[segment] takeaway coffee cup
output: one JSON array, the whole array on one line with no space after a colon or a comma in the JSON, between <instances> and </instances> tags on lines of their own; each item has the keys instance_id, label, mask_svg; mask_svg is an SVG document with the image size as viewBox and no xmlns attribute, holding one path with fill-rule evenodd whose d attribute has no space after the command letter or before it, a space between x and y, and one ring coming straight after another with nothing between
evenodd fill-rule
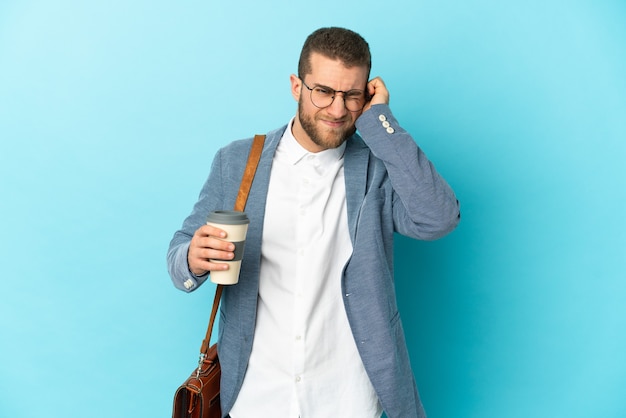
<instances>
[{"instance_id":1,"label":"takeaway coffee cup","mask_svg":"<svg viewBox=\"0 0 626 418\"><path fill-rule=\"evenodd\" d=\"M206 223L221 229L228 233L224 240L231 242L235 245L234 258L230 260L226 260L210 259L211 262L215 262L228 264L229 268L224 271L211 271L210 276L212 282L217 284L230 285L238 283L241 261L243 257L246 236L249 223L249 220L245 212L231 211L215 211L210 213L207 217Z\"/></svg>"}]
</instances>

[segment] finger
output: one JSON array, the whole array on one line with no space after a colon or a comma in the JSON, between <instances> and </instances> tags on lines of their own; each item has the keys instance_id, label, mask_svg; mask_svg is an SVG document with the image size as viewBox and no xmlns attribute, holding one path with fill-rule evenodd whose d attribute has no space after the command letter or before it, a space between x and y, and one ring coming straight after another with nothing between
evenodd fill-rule
<instances>
[{"instance_id":1,"label":"finger","mask_svg":"<svg viewBox=\"0 0 626 418\"><path fill-rule=\"evenodd\" d=\"M195 232L198 234L202 236L212 236L214 237L225 238L227 235L226 231L223 230L212 225L207 224L202 226Z\"/></svg>"},{"instance_id":2,"label":"finger","mask_svg":"<svg viewBox=\"0 0 626 418\"><path fill-rule=\"evenodd\" d=\"M224 263L219 263L211 261L207 261L207 265L209 269L208 271L224 271L229 269L230 267L228 264Z\"/></svg>"},{"instance_id":3,"label":"finger","mask_svg":"<svg viewBox=\"0 0 626 418\"><path fill-rule=\"evenodd\" d=\"M235 251L235 245L231 242L216 238L212 236L207 237L202 237L195 240L195 242L192 242L192 246L202 248L215 249L223 251Z\"/></svg>"},{"instance_id":4,"label":"finger","mask_svg":"<svg viewBox=\"0 0 626 418\"><path fill-rule=\"evenodd\" d=\"M370 97L374 96L376 92L376 88L374 82L375 79L374 79L372 80L371 80L367 83L367 87L368 93Z\"/></svg>"},{"instance_id":5,"label":"finger","mask_svg":"<svg viewBox=\"0 0 626 418\"><path fill-rule=\"evenodd\" d=\"M232 260L234 257L234 253L225 252L221 252L213 250L209 250L209 252L204 254L200 257L196 258L192 263L196 268L201 268L208 271L219 270L225 270L227 267L226 261Z\"/></svg>"},{"instance_id":6,"label":"finger","mask_svg":"<svg viewBox=\"0 0 626 418\"><path fill-rule=\"evenodd\" d=\"M205 259L230 260L234 258L234 246L231 244L226 248L222 249L210 247L198 247L191 249L190 247L190 254L194 257Z\"/></svg>"},{"instance_id":7,"label":"finger","mask_svg":"<svg viewBox=\"0 0 626 418\"><path fill-rule=\"evenodd\" d=\"M389 104L389 93L383 80L379 77L376 77L368 83L368 90L372 98L371 104Z\"/></svg>"},{"instance_id":8,"label":"finger","mask_svg":"<svg viewBox=\"0 0 626 418\"><path fill-rule=\"evenodd\" d=\"M197 276L201 276L212 271L223 271L229 269L229 265L225 263L221 263L203 259L197 259L193 264L193 268L190 264L190 271Z\"/></svg>"}]
</instances>

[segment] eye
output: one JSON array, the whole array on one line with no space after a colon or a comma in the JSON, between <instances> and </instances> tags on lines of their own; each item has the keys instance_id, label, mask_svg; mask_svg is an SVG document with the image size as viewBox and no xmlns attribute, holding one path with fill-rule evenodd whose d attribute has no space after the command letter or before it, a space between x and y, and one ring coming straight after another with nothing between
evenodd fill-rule
<instances>
[{"instance_id":1,"label":"eye","mask_svg":"<svg viewBox=\"0 0 626 418\"><path fill-rule=\"evenodd\" d=\"M354 91L350 91L346 93L346 97L351 100L358 100L363 99L364 95L365 94L361 91L358 90Z\"/></svg>"},{"instance_id":2,"label":"eye","mask_svg":"<svg viewBox=\"0 0 626 418\"><path fill-rule=\"evenodd\" d=\"M321 87L314 87L315 93L322 95L332 96L334 92L328 89Z\"/></svg>"}]
</instances>

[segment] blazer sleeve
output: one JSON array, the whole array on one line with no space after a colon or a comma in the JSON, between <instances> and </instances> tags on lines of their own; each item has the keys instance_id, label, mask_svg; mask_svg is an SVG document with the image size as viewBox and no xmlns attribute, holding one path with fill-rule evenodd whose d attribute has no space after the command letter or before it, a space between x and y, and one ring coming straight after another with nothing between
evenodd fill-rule
<instances>
[{"instance_id":1,"label":"blazer sleeve","mask_svg":"<svg viewBox=\"0 0 626 418\"><path fill-rule=\"evenodd\" d=\"M186 292L195 291L208 277L208 273L202 276L195 276L189 269L187 255L191 239L198 228L205 224L207 214L212 211L222 209L223 196L222 175L222 158L223 150L219 150L216 154L212 164L209 176L201 190L197 201L191 213L184 221L181 229L176 232L171 240L167 254L167 263L170 276L175 287Z\"/></svg>"},{"instance_id":2,"label":"blazer sleeve","mask_svg":"<svg viewBox=\"0 0 626 418\"><path fill-rule=\"evenodd\" d=\"M373 155L382 161L387 171L393 190L393 205L394 227L396 231L404 235L423 240L433 240L444 236L453 230L460 221L460 205L453 191L446 181L442 178L408 132L401 127L393 115L388 105L374 105L357 120L356 126L361 136Z\"/></svg>"}]
</instances>

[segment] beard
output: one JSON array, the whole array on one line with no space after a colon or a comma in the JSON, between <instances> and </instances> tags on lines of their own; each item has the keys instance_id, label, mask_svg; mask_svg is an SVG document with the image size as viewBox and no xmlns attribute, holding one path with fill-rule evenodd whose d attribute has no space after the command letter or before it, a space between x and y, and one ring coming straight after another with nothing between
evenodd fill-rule
<instances>
[{"instance_id":1,"label":"beard","mask_svg":"<svg viewBox=\"0 0 626 418\"><path fill-rule=\"evenodd\" d=\"M323 128L318 126L316 122L318 118L318 114L312 115L307 115L304 110L302 103L302 98L300 98L298 105L298 113L300 124L313 143L325 149L333 149L338 147L357 131L354 125L338 129Z\"/></svg>"}]
</instances>

